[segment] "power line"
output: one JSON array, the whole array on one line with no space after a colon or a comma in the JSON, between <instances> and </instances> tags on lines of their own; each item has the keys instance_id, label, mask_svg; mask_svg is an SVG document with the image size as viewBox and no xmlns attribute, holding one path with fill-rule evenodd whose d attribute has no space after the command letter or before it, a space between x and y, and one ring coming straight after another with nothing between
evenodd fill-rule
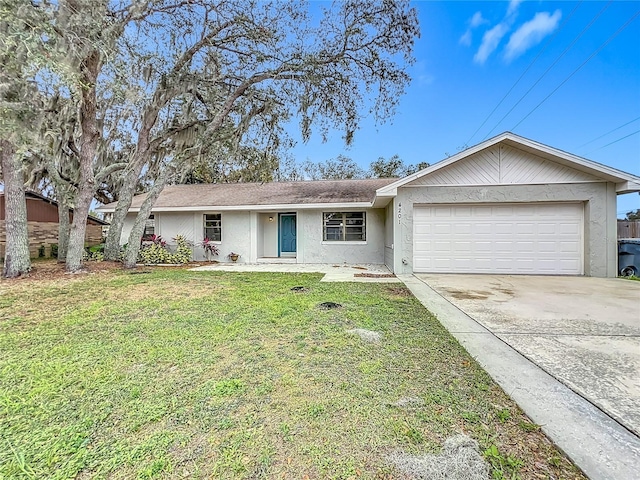
<instances>
[{"instance_id":1,"label":"power line","mask_svg":"<svg viewBox=\"0 0 640 480\"><path fill-rule=\"evenodd\" d=\"M520 98L513 106L498 122L487 134L483 139L484 141L520 103L537 85L547 74L564 56L575 44L591 27L595 22L604 12L608 8L612 2L612 0L610 0L603 8L574 39L556 59L534 83Z\"/></svg>"},{"instance_id":2,"label":"power line","mask_svg":"<svg viewBox=\"0 0 640 480\"><path fill-rule=\"evenodd\" d=\"M550 93L540 102L523 118L511 129L514 130L518 126L549 98L571 78L575 74L604 48L635 19L639 14L640 16L640 11L637 11L632 17L611 36L579 66L567 77Z\"/></svg>"},{"instance_id":3,"label":"power line","mask_svg":"<svg viewBox=\"0 0 640 480\"><path fill-rule=\"evenodd\" d=\"M574 8L564 21L556 32L545 43L539 52L515 82L498 103L474 132L464 144L468 145L478 132L486 123L489 119L502 104L504 101L514 89L543 53L553 40L560 32L576 11L582 2L581 0Z\"/></svg>"},{"instance_id":4,"label":"power line","mask_svg":"<svg viewBox=\"0 0 640 480\"><path fill-rule=\"evenodd\" d=\"M631 133L600 147L589 152L587 153L591 153L595 151L599 150L616 143L636 134L640 133L640 129L636 131Z\"/></svg>"},{"instance_id":5,"label":"power line","mask_svg":"<svg viewBox=\"0 0 640 480\"><path fill-rule=\"evenodd\" d=\"M640 120L640 117L638 117L634 119L609 131L583 144L577 147L576 146L576 150L581 148L602 138L626 126L639 120Z\"/></svg>"}]
</instances>

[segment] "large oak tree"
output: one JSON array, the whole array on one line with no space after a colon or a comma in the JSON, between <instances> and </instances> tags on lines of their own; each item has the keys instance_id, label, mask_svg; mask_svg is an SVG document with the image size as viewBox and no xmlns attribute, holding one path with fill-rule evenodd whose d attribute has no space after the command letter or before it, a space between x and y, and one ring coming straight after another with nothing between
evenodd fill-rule
<instances>
[{"instance_id":1,"label":"large oak tree","mask_svg":"<svg viewBox=\"0 0 640 480\"><path fill-rule=\"evenodd\" d=\"M87 214L98 190L109 180L116 188L118 201L107 243L107 256L113 258L118 250L123 221L144 175L155 196L174 175L180 175L190 163L214 152L237 152L245 146L274 153L284 142L283 124L295 118L306 141L315 128L325 139L333 129L342 129L345 143L351 143L363 115L372 115L379 121L390 117L409 80L405 67L412 62L413 41L419 33L416 13L406 0L347 1L324 4L284 1L230 0L60 0L49 5L49 23L57 50L66 52L65 65L70 73L56 90L74 105L72 134L58 135L54 143L65 153L53 152L52 157L67 164L56 167L58 173L66 171L73 189L75 214L71 225L66 262L69 272L81 268ZM68 125L70 120L51 111L59 125ZM147 211L141 211L135 225L139 227ZM150 175L168 168L173 174Z\"/></svg>"}]
</instances>

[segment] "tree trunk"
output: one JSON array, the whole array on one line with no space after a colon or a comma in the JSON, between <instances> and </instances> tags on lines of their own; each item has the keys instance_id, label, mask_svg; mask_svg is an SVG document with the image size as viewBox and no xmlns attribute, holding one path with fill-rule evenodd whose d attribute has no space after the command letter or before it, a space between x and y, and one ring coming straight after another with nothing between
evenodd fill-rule
<instances>
[{"instance_id":1,"label":"tree trunk","mask_svg":"<svg viewBox=\"0 0 640 480\"><path fill-rule=\"evenodd\" d=\"M122 186L118 192L119 198L111 220L109 229L106 240L104 253L105 260L112 261L118 260L120 249L120 241L125 219L132 202L135 192L138 180L145 162L138 162L131 170L127 169L123 174L125 178Z\"/></svg>"},{"instance_id":2,"label":"tree trunk","mask_svg":"<svg viewBox=\"0 0 640 480\"><path fill-rule=\"evenodd\" d=\"M24 186L24 177L19 159L14 153L14 146L8 141L0 140L0 156L4 185L5 217L5 254L3 270L3 277L8 278L17 277L30 271L31 267L29 246L26 200Z\"/></svg>"},{"instance_id":3,"label":"tree trunk","mask_svg":"<svg viewBox=\"0 0 640 480\"><path fill-rule=\"evenodd\" d=\"M112 218L105 245L105 260L114 261L118 259L120 248L120 240L125 219L132 202L135 192L138 180L144 167L150 161L150 137L151 131L157 120L158 113L166 101L161 102L155 101L145 111L142 121L142 126L138 133L138 137L135 151L129 167L123 171L123 183L118 192L118 201L114 212Z\"/></svg>"},{"instance_id":4,"label":"tree trunk","mask_svg":"<svg viewBox=\"0 0 640 480\"><path fill-rule=\"evenodd\" d=\"M79 155L79 185L70 232L66 261L66 271L75 272L81 270L87 220L94 194L97 188L93 168L93 164L96 156L101 133L98 127L97 114L96 83L100 67L100 53L95 49L87 55L83 62L83 75L82 101L80 109L80 121L81 131Z\"/></svg>"},{"instance_id":5,"label":"tree trunk","mask_svg":"<svg viewBox=\"0 0 640 480\"><path fill-rule=\"evenodd\" d=\"M130 233L123 260L124 268L130 269L136 267L137 260L141 242L146 222L156 201L166 184L167 178L167 168L159 176L143 202L137 215Z\"/></svg>"},{"instance_id":6,"label":"tree trunk","mask_svg":"<svg viewBox=\"0 0 640 480\"><path fill-rule=\"evenodd\" d=\"M60 188L58 194L58 211L59 221L58 244L58 252L57 261L61 263L65 262L67 255L70 231L70 225L69 204L66 196Z\"/></svg>"},{"instance_id":7,"label":"tree trunk","mask_svg":"<svg viewBox=\"0 0 640 480\"><path fill-rule=\"evenodd\" d=\"M82 267L82 261L84 250L87 220L93 195L93 188L85 186L80 189L77 199L73 214L73 220L71 224L66 260L66 270L69 272L78 272Z\"/></svg>"}]
</instances>

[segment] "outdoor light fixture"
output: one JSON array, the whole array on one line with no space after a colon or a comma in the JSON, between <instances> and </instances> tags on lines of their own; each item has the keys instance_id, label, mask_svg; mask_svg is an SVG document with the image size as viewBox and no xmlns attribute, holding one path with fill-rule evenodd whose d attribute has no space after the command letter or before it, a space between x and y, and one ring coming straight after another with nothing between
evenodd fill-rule
<instances>
[{"instance_id":1,"label":"outdoor light fixture","mask_svg":"<svg viewBox=\"0 0 640 480\"><path fill-rule=\"evenodd\" d=\"M268 217L269 222L273 222L274 221L274 217L273 216L269 216L269 219Z\"/></svg>"}]
</instances>

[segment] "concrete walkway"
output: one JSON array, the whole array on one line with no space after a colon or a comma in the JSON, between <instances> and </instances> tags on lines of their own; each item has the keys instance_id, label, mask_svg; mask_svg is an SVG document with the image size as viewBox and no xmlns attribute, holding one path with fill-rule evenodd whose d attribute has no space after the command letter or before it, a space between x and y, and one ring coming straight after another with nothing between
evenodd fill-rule
<instances>
[{"instance_id":1,"label":"concrete walkway","mask_svg":"<svg viewBox=\"0 0 640 480\"><path fill-rule=\"evenodd\" d=\"M593 480L638 480L640 470L640 439L598 408L548 374L472 318L457 308L420 279L412 275L404 275L399 277L425 307L437 316L440 321L491 376L514 400L533 421L542 426L543 431Z\"/></svg>"},{"instance_id":2,"label":"concrete walkway","mask_svg":"<svg viewBox=\"0 0 640 480\"><path fill-rule=\"evenodd\" d=\"M384 275L390 275L390 271L385 265L373 264L324 264L262 263L255 264L243 263L216 263L189 269L193 271L216 271L239 272L279 272L302 273L323 273L322 282L352 282L375 283L400 283L401 281L395 277L387 277ZM372 276L355 276L364 274Z\"/></svg>"}]
</instances>

